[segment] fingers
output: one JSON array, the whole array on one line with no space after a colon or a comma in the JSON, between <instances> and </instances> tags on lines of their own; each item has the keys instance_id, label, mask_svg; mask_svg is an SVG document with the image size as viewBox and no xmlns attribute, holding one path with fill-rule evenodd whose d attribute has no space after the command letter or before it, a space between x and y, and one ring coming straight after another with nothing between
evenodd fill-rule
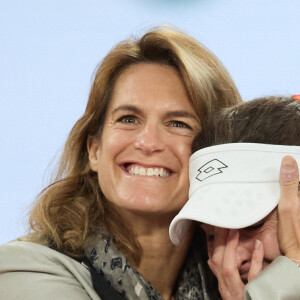
<instances>
[{"instance_id":1,"label":"fingers","mask_svg":"<svg viewBox=\"0 0 300 300\"><path fill-rule=\"evenodd\" d=\"M213 253L209 260L208 259L208 264L210 268L214 274L218 279L219 285L220 287L220 281L222 281L222 277L221 273L222 273L223 258L226 245L226 241L228 236L228 229L215 227L214 230L214 246Z\"/></svg>"},{"instance_id":2,"label":"fingers","mask_svg":"<svg viewBox=\"0 0 300 300\"><path fill-rule=\"evenodd\" d=\"M214 275L218 278L218 274L217 273L214 265L211 260L210 258L208 261L207 261L210 268Z\"/></svg>"},{"instance_id":3,"label":"fingers","mask_svg":"<svg viewBox=\"0 0 300 300\"><path fill-rule=\"evenodd\" d=\"M218 274L217 269L219 269L223 262L223 255L227 238L228 234L228 229L221 228L215 227L214 230L214 242L212 254L208 261L208 264L210 268L216 277L218 278Z\"/></svg>"},{"instance_id":4,"label":"fingers","mask_svg":"<svg viewBox=\"0 0 300 300\"><path fill-rule=\"evenodd\" d=\"M249 282L255 278L256 278L258 274L262 271L263 264L264 252L263 244L258 240L256 240L254 248L252 255L251 264L248 275L248 282Z\"/></svg>"},{"instance_id":5,"label":"fingers","mask_svg":"<svg viewBox=\"0 0 300 300\"><path fill-rule=\"evenodd\" d=\"M298 208L299 205L298 192L299 173L297 164L294 158L290 156L285 156L282 160L280 172L280 181L281 189L280 198L278 206L278 210L280 215L279 217L284 217L288 218L292 215L294 210Z\"/></svg>"},{"instance_id":6,"label":"fingers","mask_svg":"<svg viewBox=\"0 0 300 300\"><path fill-rule=\"evenodd\" d=\"M284 186L288 186L293 183L295 182L293 181L299 182L299 172L296 160L293 157L289 156L285 156L282 160L281 164L280 175L280 183Z\"/></svg>"},{"instance_id":7,"label":"fingers","mask_svg":"<svg viewBox=\"0 0 300 300\"><path fill-rule=\"evenodd\" d=\"M278 237L281 251L287 256L291 258L298 259L300 258L300 201L298 197L299 172L297 164L295 160L291 156L287 156L282 159L280 174L280 182L281 192L278 207Z\"/></svg>"},{"instance_id":8,"label":"fingers","mask_svg":"<svg viewBox=\"0 0 300 300\"><path fill-rule=\"evenodd\" d=\"M228 235L226 247L224 251L223 264L223 272L225 279L234 280L240 279L240 277L237 266L237 250L239 239L239 234L238 230L230 230Z\"/></svg>"},{"instance_id":9,"label":"fingers","mask_svg":"<svg viewBox=\"0 0 300 300\"><path fill-rule=\"evenodd\" d=\"M228 229L215 227L214 232L214 251L212 257L212 263L217 266L221 266L223 263L223 258L226 245L226 243L229 231Z\"/></svg>"},{"instance_id":10,"label":"fingers","mask_svg":"<svg viewBox=\"0 0 300 300\"><path fill-rule=\"evenodd\" d=\"M240 277L237 265L237 251L239 236L238 230L230 230L222 228L215 228L215 235L214 250L213 254L208 263L212 271L218 279L219 289L222 299L229 300L233 299L236 300L243 299L244 289L244 285Z\"/></svg>"}]
</instances>

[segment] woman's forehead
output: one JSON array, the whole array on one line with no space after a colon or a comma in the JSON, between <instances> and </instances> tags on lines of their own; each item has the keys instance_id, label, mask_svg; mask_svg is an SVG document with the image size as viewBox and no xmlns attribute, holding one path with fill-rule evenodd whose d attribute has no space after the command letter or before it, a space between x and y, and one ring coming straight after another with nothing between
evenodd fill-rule
<instances>
[{"instance_id":1,"label":"woman's forehead","mask_svg":"<svg viewBox=\"0 0 300 300\"><path fill-rule=\"evenodd\" d=\"M269 221L273 221L277 222L278 220L278 210L277 206L274 210L267 215L267 216L255 223L250 226L243 228L239 228L242 229L246 229L249 227L255 226L263 223ZM213 233L215 226L208 224L203 223L199 223L199 226L206 232Z\"/></svg>"},{"instance_id":2,"label":"woman's forehead","mask_svg":"<svg viewBox=\"0 0 300 300\"><path fill-rule=\"evenodd\" d=\"M184 110L194 115L199 119L192 105L188 94L184 86L181 78L177 70L171 66L154 63L141 63L136 65L132 65L122 72L120 76L116 80L108 108L109 113L118 106L130 105L141 106L141 108L149 106L153 107L154 105L164 107L169 107L173 110Z\"/></svg>"}]
</instances>

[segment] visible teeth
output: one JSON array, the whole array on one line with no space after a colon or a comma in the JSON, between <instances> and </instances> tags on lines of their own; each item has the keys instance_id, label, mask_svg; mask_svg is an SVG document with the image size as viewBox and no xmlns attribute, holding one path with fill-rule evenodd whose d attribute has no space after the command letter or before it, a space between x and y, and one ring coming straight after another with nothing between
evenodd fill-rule
<instances>
[{"instance_id":1,"label":"visible teeth","mask_svg":"<svg viewBox=\"0 0 300 300\"><path fill-rule=\"evenodd\" d=\"M140 167L136 166L134 168L134 174L137 175L139 174L139 168Z\"/></svg>"},{"instance_id":2,"label":"visible teeth","mask_svg":"<svg viewBox=\"0 0 300 300\"><path fill-rule=\"evenodd\" d=\"M153 169L154 168L148 168L147 171L147 176L152 176L154 172Z\"/></svg>"},{"instance_id":3,"label":"visible teeth","mask_svg":"<svg viewBox=\"0 0 300 300\"><path fill-rule=\"evenodd\" d=\"M134 175L149 176L166 177L170 176L170 173L166 170L163 168L148 168L142 167L135 165L130 165L128 168L128 170L129 174Z\"/></svg>"},{"instance_id":4,"label":"visible teeth","mask_svg":"<svg viewBox=\"0 0 300 300\"><path fill-rule=\"evenodd\" d=\"M164 175L164 170L165 169L161 168L159 170L159 176L163 177Z\"/></svg>"},{"instance_id":5,"label":"visible teeth","mask_svg":"<svg viewBox=\"0 0 300 300\"><path fill-rule=\"evenodd\" d=\"M147 173L146 174L146 169L142 167L140 167L139 171L139 175L146 175Z\"/></svg>"}]
</instances>

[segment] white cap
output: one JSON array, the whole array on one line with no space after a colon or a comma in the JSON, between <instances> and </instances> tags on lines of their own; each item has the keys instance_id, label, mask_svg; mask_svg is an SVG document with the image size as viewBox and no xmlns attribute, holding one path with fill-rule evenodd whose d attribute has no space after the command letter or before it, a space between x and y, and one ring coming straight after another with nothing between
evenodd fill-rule
<instances>
[{"instance_id":1,"label":"white cap","mask_svg":"<svg viewBox=\"0 0 300 300\"><path fill-rule=\"evenodd\" d=\"M195 152L191 157L189 163L189 177L190 181L189 200L171 223L169 233L171 240L175 245L179 244L193 220L219 227L230 228L243 228L254 224L265 217L277 206L280 195L280 185L279 180L281 160L284 156L289 155L294 156L300 168L300 146L294 146L246 143L232 143L208 147Z\"/></svg>"}]
</instances>

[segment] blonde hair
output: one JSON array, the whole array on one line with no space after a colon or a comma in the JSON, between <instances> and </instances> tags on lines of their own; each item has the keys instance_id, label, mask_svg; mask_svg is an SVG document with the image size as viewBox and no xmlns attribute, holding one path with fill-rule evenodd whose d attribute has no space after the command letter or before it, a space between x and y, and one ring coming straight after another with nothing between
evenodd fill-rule
<instances>
[{"instance_id":1,"label":"blonde hair","mask_svg":"<svg viewBox=\"0 0 300 300\"><path fill-rule=\"evenodd\" d=\"M180 73L194 108L199 115L201 122L214 110L233 105L241 101L240 96L229 74L216 57L202 45L191 37L177 30L166 28L158 28L148 32L139 39L134 38L118 43L106 56L98 68L92 85L86 109L83 115L75 124L68 137L59 165L57 176L52 184L42 191L31 212L30 219L31 232L28 236L29 240L41 243L46 243L73 257L79 257L83 255L83 244L89 233L99 231L103 223L112 235L117 246L134 262L138 265L141 255L141 250L134 236L124 224L113 206L105 198L100 189L97 178L97 174L90 169L87 148L88 137L100 137L108 104L117 78L125 69L134 64L143 63L156 63L169 65L175 67Z\"/></svg>"}]
</instances>

